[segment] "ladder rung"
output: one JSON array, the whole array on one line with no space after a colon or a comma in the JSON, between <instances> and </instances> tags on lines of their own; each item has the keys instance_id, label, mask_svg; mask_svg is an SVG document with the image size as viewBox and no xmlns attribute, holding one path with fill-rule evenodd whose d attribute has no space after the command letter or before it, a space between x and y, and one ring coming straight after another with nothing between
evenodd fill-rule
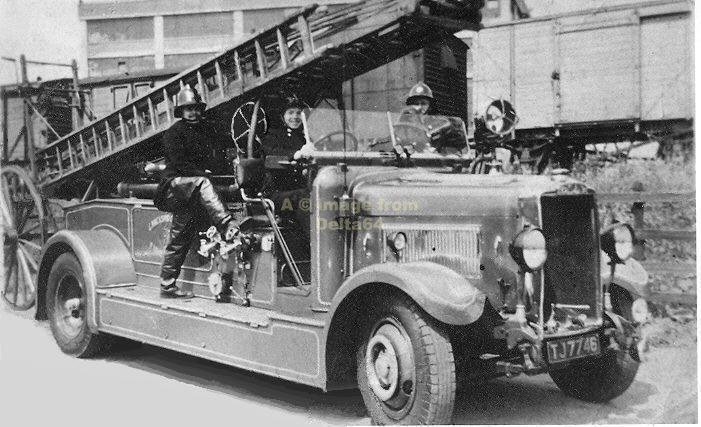
<instances>
[{"instance_id":1,"label":"ladder rung","mask_svg":"<svg viewBox=\"0 0 701 427\"><path fill-rule=\"evenodd\" d=\"M75 167L73 155L73 151L70 140L67 140L68 147L68 151L69 157L70 167L72 170L76 168Z\"/></svg>"},{"instance_id":2,"label":"ladder rung","mask_svg":"<svg viewBox=\"0 0 701 427\"><path fill-rule=\"evenodd\" d=\"M261 78L267 78L267 63L265 53L262 47L259 39L254 40L254 44L256 52L257 65L259 70L259 74Z\"/></svg>"},{"instance_id":3,"label":"ladder rung","mask_svg":"<svg viewBox=\"0 0 701 427\"><path fill-rule=\"evenodd\" d=\"M280 29L281 28L277 28L276 31L278 49L280 54L281 67L285 70L289 67L289 52L287 44L287 40Z\"/></svg>"},{"instance_id":4,"label":"ladder rung","mask_svg":"<svg viewBox=\"0 0 701 427\"><path fill-rule=\"evenodd\" d=\"M219 60L216 60L215 62L216 78L218 87L219 86L220 91L220 95L223 99L225 95L224 86L224 80Z\"/></svg>"},{"instance_id":5,"label":"ladder rung","mask_svg":"<svg viewBox=\"0 0 701 427\"><path fill-rule=\"evenodd\" d=\"M245 76L242 69L241 62L238 50L234 50L234 60L236 72L239 81L241 82L242 86L245 84Z\"/></svg>"},{"instance_id":6,"label":"ladder rung","mask_svg":"<svg viewBox=\"0 0 701 427\"><path fill-rule=\"evenodd\" d=\"M313 53L313 46L308 22L306 18L301 14L297 19L298 25L298 29L300 33L300 37L302 41L304 54L310 57Z\"/></svg>"},{"instance_id":7,"label":"ladder rung","mask_svg":"<svg viewBox=\"0 0 701 427\"><path fill-rule=\"evenodd\" d=\"M147 99L148 105L149 115L151 126L152 131L155 131L158 126L158 119L155 113L153 102L150 96Z\"/></svg>"},{"instance_id":8,"label":"ladder rung","mask_svg":"<svg viewBox=\"0 0 701 427\"><path fill-rule=\"evenodd\" d=\"M164 102L166 107L166 111L167 123L171 124L173 120L173 112L171 109L171 101L168 95L167 89L164 86L163 91ZM180 82L181 88L184 87L181 79Z\"/></svg>"},{"instance_id":9,"label":"ladder rung","mask_svg":"<svg viewBox=\"0 0 701 427\"><path fill-rule=\"evenodd\" d=\"M207 103L207 93L203 78L201 71L197 70L197 77L198 85L200 89L200 94L202 98L203 102Z\"/></svg>"},{"instance_id":10,"label":"ladder rung","mask_svg":"<svg viewBox=\"0 0 701 427\"><path fill-rule=\"evenodd\" d=\"M88 159L87 155L88 155L85 144L84 138L82 132L79 135L80 144L81 146L81 150L83 157L84 164L86 164L88 163Z\"/></svg>"},{"instance_id":11,"label":"ladder rung","mask_svg":"<svg viewBox=\"0 0 701 427\"><path fill-rule=\"evenodd\" d=\"M111 134L111 129L108 121L106 119L105 122L105 129L108 146L108 149L110 152L113 151L113 142Z\"/></svg>"},{"instance_id":12,"label":"ladder rung","mask_svg":"<svg viewBox=\"0 0 701 427\"><path fill-rule=\"evenodd\" d=\"M140 138L142 134L141 129L141 122L139 114L135 103L132 105L132 109L134 120L134 124L136 132L137 138Z\"/></svg>"},{"instance_id":13,"label":"ladder rung","mask_svg":"<svg viewBox=\"0 0 701 427\"><path fill-rule=\"evenodd\" d=\"M92 125L91 128L92 131L93 141L95 148L96 153L96 157L101 157L101 153L102 151L100 145L98 136L95 127L95 125Z\"/></svg>"},{"instance_id":14,"label":"ladder rung","mask_svg":"<svg viewBox=\"0 0 701 427\"><path fill-rule=\"evenodd\" d=\"M125 123L123 116L121 112L118 113L119 120L120 130L122 138L122 142L125 146L128 142L127 133L127 131Z\"/></svg>"}]
</instances>

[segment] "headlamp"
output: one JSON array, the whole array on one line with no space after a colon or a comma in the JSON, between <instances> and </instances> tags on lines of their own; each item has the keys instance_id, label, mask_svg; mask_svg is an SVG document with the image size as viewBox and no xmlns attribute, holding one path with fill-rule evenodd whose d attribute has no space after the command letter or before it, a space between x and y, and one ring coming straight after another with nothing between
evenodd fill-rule
<instances>
[{"instance_id":1,"label":"headlamp","mask_svg":"<svg viewBox=\"0 0 701 427\"><path fill-rule=\"evenodd\" d=\"M547 258L547 253L545 237L540 229L536 228L531 228L520 232L509 246L509 251L514 260L518 263L522 270L528 272L532 272L541 268L544 264Z\"/></svg>"},{"instance_id":2,"label":"headlamp","mask_svg":"<svg viewBox=\"0 0 701 427\"><path fill-rule=\"evenodd\" d=\"M633 228L627 224L614 224L603 231L600 238L601 248L610 258L615 263L623 263L632 255L633 249L633 244L635 237Z\"/></svg>"}]
</instances>

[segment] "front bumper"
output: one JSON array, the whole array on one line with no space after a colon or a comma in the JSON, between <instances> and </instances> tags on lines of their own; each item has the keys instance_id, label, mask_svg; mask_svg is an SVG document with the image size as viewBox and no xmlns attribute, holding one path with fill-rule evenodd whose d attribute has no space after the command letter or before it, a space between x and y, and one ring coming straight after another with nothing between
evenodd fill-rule
<instances>
[{"instance_id":1,"label":"front bumper","mask_svg":"<svg viewBox=\"0 0 701 427\"><path fill-rule=\"evenodd\" d=\"M612 312L606 312L602 324L582 327L578 329L548 334L539 332L536 325L522 323L508 318L505 323L494 328L493 332L494 338L505 340L511 356L497 361L496 366L499 373L509 376L521 374L535 375L556 369L561 369L570 364L602 357L606 352L613 351L627 352L636 361L641 362L641 354L647 351L647 344L645 334L645 324L633 323ZM569 356L553 362L553 349L548 347L551 343L564 346L564 353L571 352ZM599 351L590 350L595 341ZM582 352L583 347L586 351Z\"/></svg>"}]
</instances>

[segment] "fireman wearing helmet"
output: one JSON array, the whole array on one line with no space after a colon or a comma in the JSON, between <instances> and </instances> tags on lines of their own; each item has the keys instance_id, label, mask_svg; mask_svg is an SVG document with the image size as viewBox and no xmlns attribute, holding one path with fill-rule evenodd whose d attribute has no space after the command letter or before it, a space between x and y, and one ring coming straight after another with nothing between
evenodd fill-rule
<instances>
[{"instance_id":1,"label":"fireman wearing helmet","mask_svg":"<svg viewBox=\"0 0 701 427\"><path fill-rule=\"evenodd\" d=\"M433 93L430 87L423 82L419 82L411 88L406 98L406 106L401 112L395 130L395 134L401 145L406 146L411 146L421 151L434 151L441 149L439 140L443 132L450 128L451 124L447 118L438 116L429 116L428 113L432 108L434 101Z\"/></svg>"},{"instance_id":2,"label":"fireman wearing helmet","mask_svg":"<svg viewBox=\"0 0 701 427\"><path fill-rule=\"evenodd\" d=\"M180 289L176 283L183 263L194 238L211 224L216 226L226 240L231 240L237 231L231 216L224 206L208 177L211 173L226 173L226 163L219 147L218 138L211 123L205 122L202 117L206 105L195 90L187 85L178 92L174 114L179 119L164 133L163 146L165 154L165 168L154 202L157 208L173 213L172 223L161 269L161 296L168 298L192 298L192 292Z\"/></svg>"},{"instance_id":3,"label":"fireman wearing helmet","mask_svg":"<svg viewBox=\"0 0 701 427\"><path fill-rule=\"evenodd\" d=\"M422 82L419 82L412 87L406 99L406 104L407 106L420 114L424 115L428 113L434 101L433 93L429 86Z\"/></svg>"}]
</instances>

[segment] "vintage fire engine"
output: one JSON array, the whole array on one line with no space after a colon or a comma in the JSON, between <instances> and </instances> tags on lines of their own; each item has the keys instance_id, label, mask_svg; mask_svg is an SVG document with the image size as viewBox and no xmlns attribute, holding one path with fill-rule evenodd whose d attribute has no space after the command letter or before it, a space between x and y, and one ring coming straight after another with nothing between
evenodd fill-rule
<instances>
[{"instance_id":1,"label":"vintage fire engine","mask_svg":"<svg viewBox=\"0 0 701 427\"><path fill-rule=\"evenodd\" d=\"M358 387L373 421L382 424L450 423L457 386L489 377L548 373L565 393L588 401L605 402L625 392L636 376L644 343L640 331L647 318L647 274L631 256L635 233L627 224L600 225L595 192L565 174L523 176L502 174L494 166L489 174L471 174L464 121L456 117L431 116L407 124L398 113L345 110L337 83L416 47L463 27L478 27L477 11L482 2L378 0L354 4L336 17L305 10L226 53L184 73L105 118L76 131L37 153L36 170L43 195L58 198L81 188L83 200L65 208L65 227L43 242L38 264L30 259L30 227L42 228L40 218L25 207L36 190L18 174L4 176L4 214L14 227L5 237L5 249L19 260L5 269L5 300L30 300L36 288L37 318L49 320L54 337L63 352L82 358L98 354L115 337L127 338L327 390ZM239 222L238 239L225 243L215 230L203 230L201 241L194 244L179 280L197 294L193 300L166 300L159 297L159 270L171 217L153 207L151 198L156 185L132 166L136 160L160 158L157 137L173 122L172 97L186 84L198 87L208 101L210 118L221 121L233 117L232 131L241 148L231 150L231 175L212 178ZM262 105L275 112L285 87L292 87L311 107L304 112L308 157L297 159L267 157L264 163L245 155L264 126ZM309 197L291 208L308 210L312 238L301 242L294 222L277 219L271 202L256 191L261 172L273 168L302 168L309 181ZM245 117L249 127L237 133L236 117Z\"/></svg>"}]
</instances>

